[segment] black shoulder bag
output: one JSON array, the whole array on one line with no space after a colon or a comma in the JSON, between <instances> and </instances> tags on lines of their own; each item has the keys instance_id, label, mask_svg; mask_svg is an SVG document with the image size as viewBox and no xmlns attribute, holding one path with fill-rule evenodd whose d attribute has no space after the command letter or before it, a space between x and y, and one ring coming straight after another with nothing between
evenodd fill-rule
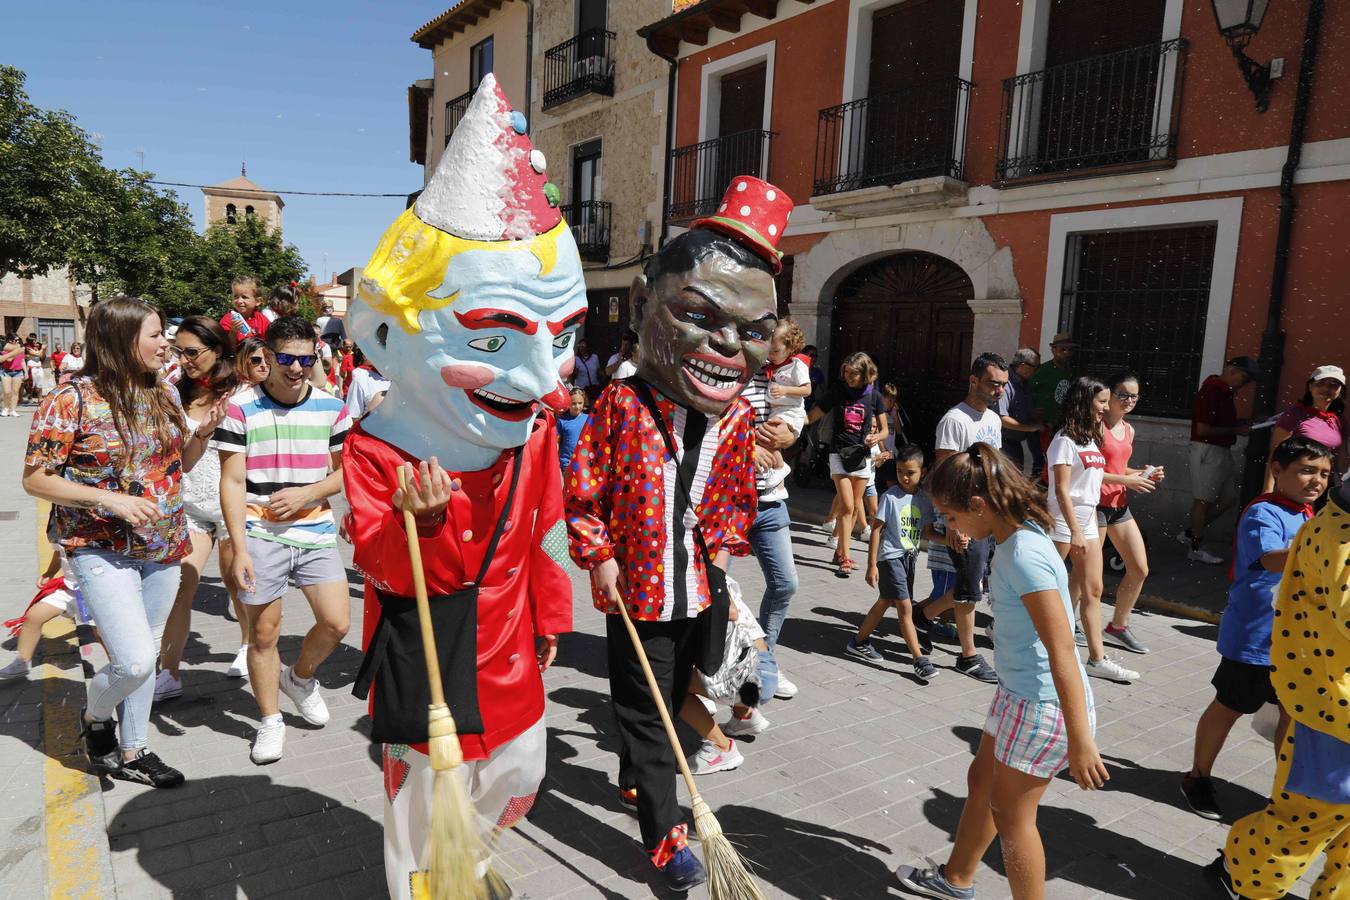
<instances>
[{"instance_id":1,"label":"black shoulder bag","mask_svg":"<svg viewBox=\"0 0 1350 900\"><path fill-rule=\"evenodd\" d=\"M731 601L727 583L727 573L714 563L700 527L696 520L693 529L695 539L703 558L711 602L708 608L698 615L696 667L705 674L714 673L722 666ZM680 457L672 436L654 400L650 387L635 377L628 382L652 417L665 442L668 453L676 463L677 483L690 510L696 511L690 487L687 483L679 466ZM667 577L676 577L676 573L667 573Z\"/></svg>"},{"instance_id":2,"label":"black shoulder bag","mask_svg":"<svg viewBox=\"0 0 1350 900\"><path fill-rule=\"evenodd\" d=\"M353 695L364 700L375 684L371 740L378 743L422 743L428 740L427 709L431 702L415 599L376 591L381 612L352 689ZM520 447L513 451L511 480L508 493L477 576L453 594L428 597L445 695L459 734L482 734L484 730L477 693L477 597L511 512L522 465Z\"/></svg>"}]
</instances>

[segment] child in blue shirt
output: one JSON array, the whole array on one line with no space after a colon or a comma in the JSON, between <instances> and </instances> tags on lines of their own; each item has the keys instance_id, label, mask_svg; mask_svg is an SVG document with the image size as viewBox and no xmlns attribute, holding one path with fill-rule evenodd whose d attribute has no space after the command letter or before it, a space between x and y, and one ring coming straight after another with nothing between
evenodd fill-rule
<instances>
[{"instance_id":1,"label":"child in blue shirt","mask_svg":"<svg viewBox=\"0 0 1350 900\"><path fill-rule=\"evenodd\" d=\"M845 649L846 654L871 662L881 662L882 656L868 641L889 608L896 608L901 633L912 659L916 678L925 685L938 671L921 648L912 615L912 593L915 575L915 561L920 540L923 510L916 493L924 472L923 449L911 444L898 448L895 455L895 471L898 482L881 496L871 529L866 584L879 589L879 596L865 617L854 638L850 639Z\"/></svg>"},{"instance_id":2,"label":"child in blue shirt","mask_svg":"<svg viewBox=\"0 0 1350 900\"><path fill-rule=\"evenodd\" d=\"M1235 540L1235 555L1228 603L1221 618L1217 648L1222 657L1211 681L1217 694L1197 723L1192 769L1182 778L1182 792L1193 812L1216 821L1222 817L1211 779L1212 768L1231 728L1242 716L1256 713L1267 703L1278 703L1270 677L1270 651L1275 597L1295 533L1313 515L1312 504L1326 490L1334 453L1324 445L1299 436L1282 441L1273 453L1274 491L1257 497L1242 513ZM1287 713L1281 709L1275 746L1279 747L1289 722Z\"/></svg>"},{"instance_id":3,"label":"child in blue shirt","mask_svg":"<svg viewBox=\"0 0 1350 900\"><path fill-rule=\"evenodd\" d=\"M572 388L570 392L570 405L566 412L558 415L556 421L559 440L559 459L561 469L565 471L569 466L582 430L590 419L584 410L587 399L585 391L580 388Z\"/></svg>"}]
</instances>

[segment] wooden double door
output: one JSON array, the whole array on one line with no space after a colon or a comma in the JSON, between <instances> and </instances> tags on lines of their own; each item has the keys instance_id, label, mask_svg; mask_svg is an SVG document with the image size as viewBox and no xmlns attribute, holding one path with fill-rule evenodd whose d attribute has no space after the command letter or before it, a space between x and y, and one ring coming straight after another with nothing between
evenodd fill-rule
<instances>
[{"instance_id":1,"label":"wooden double door","mask_svg":"<svg viewBox=\"0 0 1350 900\"><path fill-rule=\"evenodd\" d=\"M908 420L907 438L931 451L937 422L945 411L965 396L972 353L973 315L968 302L974 296L971 282L962 270L947 259L926 253L907 253L886 257L864 265L846 278L835 292L830 349L830 381L836 380L840 363L853 352L864 351L878 364L878 384L895 383Z\"/></svg>"}]
</instances>

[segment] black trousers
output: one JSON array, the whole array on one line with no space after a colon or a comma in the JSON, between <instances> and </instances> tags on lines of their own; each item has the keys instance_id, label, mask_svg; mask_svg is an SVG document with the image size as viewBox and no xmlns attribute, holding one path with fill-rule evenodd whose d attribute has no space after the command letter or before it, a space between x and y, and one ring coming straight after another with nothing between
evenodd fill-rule
<instances>
[{"instance_id":1,"label":"black trousers","mask_svg":"<svg viewBox=\"0 0 1350 900\"><path fill-rule=\"evenodd\" d=\"M620 737L619 788L638 790L638 814L643 846L649 852L655 849L672 829L684 820L677 799L677 763L630 638L620 615L607 615L608 663L612 705ZM676 719L690 682L696 654L697 618L690 618L667 622L633 622L672 720Z\"/></svg>"}]
</instances>

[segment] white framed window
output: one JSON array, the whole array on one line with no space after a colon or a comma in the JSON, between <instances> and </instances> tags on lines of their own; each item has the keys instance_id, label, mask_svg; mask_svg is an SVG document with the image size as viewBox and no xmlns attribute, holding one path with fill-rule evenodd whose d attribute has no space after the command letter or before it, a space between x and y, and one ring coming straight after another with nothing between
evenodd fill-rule
<instances>
[{"instance_id":1,"label":"white framed window","mask_svg":"<svg viewBox=\"0 0 1350 900\"><path fill-rule=\"evenodd\" d=\"M1040 344L1044 349L1057 331L1092 327L1074 317L1092 315L1090 310L1065 306L1077 302L1128 302L1131 290L1149 302L1166 301L1166 291L1175 291L1175 303L1165 307L1169 316L1183 309L1200 317L1189 329L1159 327L1137 337L1151 342L1137 358L1148 360L1150 352L1160 360L1168 353L1191 359L1186 389L1194 391L1206 375L1219 371L1225 358L1243 205L1242 197L1151 205L1060 214L1051 216L1044 297L1040 327ZM1097 242L1115 269L1103 276L1091 263L1093 235L1104 238ZM1166 273L1167 265L1191 267L1194 274L1177 281L1177 272ZM1203 246L1210 255L1209 261L1184 258ZM1207 297L1197 298L1194 290L1202 277L1208 285ZM1116 247L1131 247L1131 258L1116 261ZM1132 238L1147 238L1146 247ZM1195 309L1196 300L1203 300L1203 309Z\"/></svg>"}]
</instances>

